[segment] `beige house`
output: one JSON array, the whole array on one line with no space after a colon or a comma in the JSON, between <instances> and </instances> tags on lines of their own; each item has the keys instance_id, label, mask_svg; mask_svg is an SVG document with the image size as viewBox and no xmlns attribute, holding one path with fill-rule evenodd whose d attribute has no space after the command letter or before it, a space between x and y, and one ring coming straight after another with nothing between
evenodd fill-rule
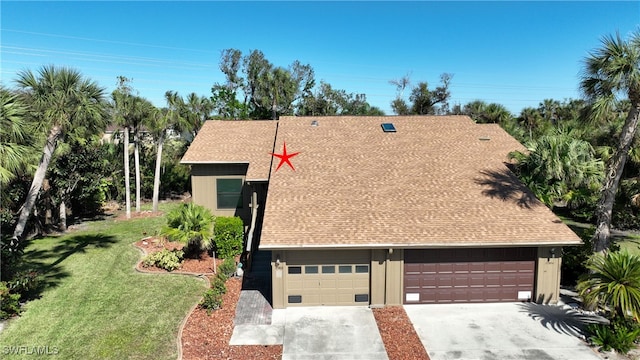
<instances>
[{"instance_id":1,"label":"beige house","mask_svg":"<svg viewBox=\"0 0 640 360\"><path fill-rule=\"evenodd\" d=\"M277 121L207 121L181 161L192 166L193 200L220 214L241 216L247 227L247 251L271 252L272 298L274 308L302 305L367 305L374 306L427 303L536 301L553 303L558 300L562 246L579 245L581 240L522 185L508 167L508 153L524 147L495 124L476 124L467 116L397 116L391 117L283 117ZM290 165L281 159L285 142Z\"/></svg>"}]
</instances>

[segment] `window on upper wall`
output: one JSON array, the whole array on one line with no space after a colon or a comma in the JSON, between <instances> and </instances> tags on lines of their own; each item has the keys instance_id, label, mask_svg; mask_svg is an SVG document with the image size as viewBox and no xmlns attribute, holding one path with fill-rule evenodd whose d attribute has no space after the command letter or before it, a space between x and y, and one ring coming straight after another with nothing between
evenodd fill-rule
<instances>
[{"instance_id":1,"label":"window on upper wall","mask_svg":"<svg viewBox=\"0 0 640 360\"><path fill-rule=\"evenodd\" d=\"M239 178L230 178L228 179L217 179L216 185L217 189L217 209L231 209L242 208L242 192L243 180Z\"/></svg>"}]
</instances>

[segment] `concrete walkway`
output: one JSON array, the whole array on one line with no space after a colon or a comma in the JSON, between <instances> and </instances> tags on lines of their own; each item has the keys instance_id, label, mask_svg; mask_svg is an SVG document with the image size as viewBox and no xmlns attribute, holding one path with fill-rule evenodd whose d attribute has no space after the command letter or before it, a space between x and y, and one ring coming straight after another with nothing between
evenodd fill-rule
<instances>
[{"instance_id":1,"label":"concrete walkway","mask_svg":"<svg viewBox=\"0 0 640 360\"><path fill-rule=\"evenodd\" d=\"M600 360L599 356L583 342L581 328L585 323L598 322L601 318L582 314L567 306L563 307L530 303L500 303L496 304L455 304L407 305L403 306L431 359L433 360L468 359L480 359L503 360L509 359L538 360Z\"/></svg>"},{"instance_id":2,"label":"concrete walkway","mask_svg":"<svg viewBox=\"0 0 640 360\"><path fill-rule=\"evenodd\" d=\"M254 325L247 324L235 326L230 345L283 345L283 360L295 360L299 359L312 360L326 359L363 360L384 360L388 358L372 312L368 307L293 307L285 309L277 309L272 311L271 324L267 325L262 324Z\"/></svg>"}]
</instances>

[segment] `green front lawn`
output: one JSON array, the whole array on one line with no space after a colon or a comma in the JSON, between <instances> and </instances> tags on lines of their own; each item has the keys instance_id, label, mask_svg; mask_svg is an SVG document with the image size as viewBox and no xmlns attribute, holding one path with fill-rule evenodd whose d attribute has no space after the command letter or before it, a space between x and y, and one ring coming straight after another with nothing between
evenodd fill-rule
<instances>
[{"instance_id":1,"label":"green front lawn","mask_svg":"<svg viewBox=\"0 0 640 360\"><path fill-rule=\"evenodd\" d=\"M25 258L31 265L44 273L46 285L39 299L28 303L22 316L10 321L0 335L0 349L3 359L24 358L26 353L46 350L50 353L56 353L55 359L175 359L177 355L176 339L179 327L191 307L196 304L206 288L206 283L198 278L176 274L172 275L144 274L136 272L133 267L141 255L131 244L148 234L155 234L165 222L164 217L117 221L112 218L83 224L81 229L59 237L49 237L32 241L26 249ZM175 204L166 204L162 210L166 212ZM8 354L16 351L22 352L18 355Z\"/></svg>"},{"instance_id":2,"label":"green front lawn","mask_svg":"<svg viewBox=\"0 0 640 360\"><path fill-rule=\"evenodd\" d=\"M620 245L621 250L624 249L628 250L630 254L636 254L634 255L640 256L640 236L636 235L628 235L623 239L617 240L616 244Z\"/></svg>"}]
</instances>

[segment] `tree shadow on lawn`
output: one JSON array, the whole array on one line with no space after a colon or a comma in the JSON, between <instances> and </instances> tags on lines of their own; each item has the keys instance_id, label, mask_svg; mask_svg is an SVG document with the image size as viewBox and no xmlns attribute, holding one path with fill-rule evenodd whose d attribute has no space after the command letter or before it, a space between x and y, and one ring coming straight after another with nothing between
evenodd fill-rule
<instances>
[{"instance_id":1,"label":"tree shadow on lawn","mask_svg":"<svg viewBox=\"0 0 640 360\"><path fill-rule=\"evenodd\" d=\"M561 333L573 336L582 339L585 335L585 328L587 324L602 323L608 323L606 319L598 315L587 313L582 313L572 308L565 306L564 307L553 305L545 305L533 303L520 303L521 311L527 313L533 320L538 321L546 328Z\"/></svg>"},{"instance_id":2,"label":"tree shadow on lawn","mask_svg":"<svg viewBox=\"0 0 640 360\"><path fill-rule=\"evenodd\" d=\"M499 171L491 170L486 170L480 171L481 177L475 179L475 183L484 187L482 194L491 198L497 198L504 201L514 202L520 207L529 209L535 206L543 205L528 188L520 181L516 175L507 169Z\"/></svg>"},{"instance_id":3,"label":"tree shadow on lawn","mask_svg":"<svg viewBox=\"0 0 640 360\"><path fill-rule=\"evenodd\" d=\"M118 241L113 235L97 234L90 234L88 235L75 235L68 237L49 249L38 249L25 251L23 256L24 262L20 267L21 269L38 272L41 276L42 281L31 297L38 298L45 288L52 288L58 286L61 280L69 276L69 272L65 271L60 264L71 255L78 253L84 253L91 248L107 248ZM55 239L60 236L54 236Z\"/></svg>"}]
</instances>

